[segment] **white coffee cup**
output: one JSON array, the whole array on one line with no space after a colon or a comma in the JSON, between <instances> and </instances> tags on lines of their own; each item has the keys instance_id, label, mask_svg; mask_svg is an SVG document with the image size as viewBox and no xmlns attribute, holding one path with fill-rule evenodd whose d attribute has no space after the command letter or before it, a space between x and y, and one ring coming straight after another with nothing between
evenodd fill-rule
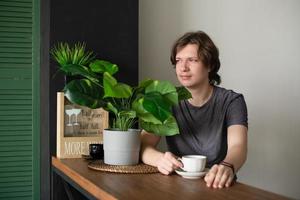
<instances>
[{"instance_id":1,"label":"white coffee cup","mask_svg":"<svg viewBox=\"0 0 300 200\"><path fill-rule=\"evenodd\" d=\"M177 159L180 160L182 162L183 166L181 169L188 172L200 172L204 170L205 169L206 161L206 156L198 155L186 155L181 158Z\"/></svg>"}]
</instances>

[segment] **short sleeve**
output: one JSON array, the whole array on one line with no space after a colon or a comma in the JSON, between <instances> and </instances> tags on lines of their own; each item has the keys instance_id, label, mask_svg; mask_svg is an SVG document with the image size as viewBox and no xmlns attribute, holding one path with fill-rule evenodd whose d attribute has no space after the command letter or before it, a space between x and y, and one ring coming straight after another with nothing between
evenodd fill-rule
<instances>
[{"instance_id":1,"label":"short sleeve","mask_svg":"<svg viewBox=\"0 0 300 200\"><path fill-rule=\"evenodd\" d=\"M243 125L247 127L248 129L248 116L246 103L244 99L243 95L239 95L239 96L233 99L228 106L226 112L226 126L228 127L232 125Z\"/></svg>"}]
</instances>

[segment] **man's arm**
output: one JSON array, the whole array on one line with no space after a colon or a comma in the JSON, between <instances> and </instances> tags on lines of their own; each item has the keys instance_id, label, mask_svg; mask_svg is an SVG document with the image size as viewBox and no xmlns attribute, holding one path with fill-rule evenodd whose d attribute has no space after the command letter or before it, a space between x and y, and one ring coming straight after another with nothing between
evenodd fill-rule
<instances>
[{"instance_id":1,"label":"man's arm","mask_svg":"<svg viewBox=\"0 0 300 200\"><path fill-rule=\"evenodd\" d=\"M224 161L233 165L235 170L235 173L239 170L246 160L247 156L247 127L240 125L233 125L228 127L228 132L227 130L228 138L228 147L227 154ZM223 188L224 186L229 187L234 179L234 174L231 168L223 165L214 165L209 172L205 177L206 182L208 187L212 186L215 188Z\"/></svg>"},{"instance_id":2,"label":"man's arm","mask_svg":"<svg viewBox=\"0 0 300 200\"><path fill-rule=\"evenodd\" d=\"M163 153L159 151L155 148L159 142L161 138L160 136L157 136L153 134L143 131L142 133L141 140L141 151L140 155L141 159L144 163L149 165L156 166L156 161L159 157L163 155Z\"/></svg>"},{"instance_id":3,"label":"man's arm","mask_svg":"<svg viewBox=\"0 0 300 200\"><path fill-rule=\"evenodd\" d=\"M142 132L141 143L141 151L140 156L142 161L146 164L151 165L157 167L159 171L163 174L167 175L174 171L174 169L179 168L177 167L182 167L182 163L177 160L175 154L174 156L171 152L167 152L163 153L159 151L155 148L159 141L160 141L160 137L150 133L144 131Z\"/></svg>"},{"instance_id":4,"label":"man's arm","mask_svg":"<svg viewBox=\"0 0 300 200\"><path fill-rule=\"evenodd\" d=\"M236 172L240 169L245 162L247 158L247 129L245 126L241 125L234 125L228 127L228 148L227 155L224 160L225 161L229 163L233 164L234 168Z\"/></svg>"}]
</instances>

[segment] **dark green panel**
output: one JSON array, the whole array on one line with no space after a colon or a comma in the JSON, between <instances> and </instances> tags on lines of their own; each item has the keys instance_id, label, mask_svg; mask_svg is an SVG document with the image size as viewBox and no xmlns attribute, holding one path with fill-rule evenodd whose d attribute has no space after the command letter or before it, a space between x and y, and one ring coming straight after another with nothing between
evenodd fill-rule
<instances>
[{"instance_id":1,"label":"dark green panel","mask_svg":"<svg viewBox=\"0 0 300 200\"><path fill-rule=\"evenodd\" d=\"M26 90L22 89L10 90L6 89L2 89L1 91L0 89L0 94L3 95L16 95L14 94L18 95L23 94L30 95L32 94L32 90L30 89Z\"/></svg>"},{"instance_id":2,"label":"dark green panel","mask_svg":"<svg viewBox=\"0 0 300 200\"><path fill-rule=\"evenodd\" d=\"M33 66L29 63L30 64L18 63L0 63L0 69L14 69L12 68L17 69L22 69L27 68L25 69L30 68ZM4 89L6 88L1 88Z\"/></svg>"},{"instance_id":3,"label":"dark green panel","mask_svg":"<svg viewBox=\"0 0 300 200\"><path fill-rule=\"evenodd\" d=\"M32 29L31 28L15 27L11 27L1 26L0 24L0 31L3 32L11 32L26 33L31 33Z\"/></svg>"},{"instance_id":4,"label":"dark green panel","mask_svg":"<svg viewBox=\"0 0 300 200\"><path fill-rule=\"evenodd\" d=\"M20 53L29 54L31 55L31 48L29 47L12 47L14 48L10 47L11 48L7 47L5 48L1 46L0 48L0 52L3 53L10 53L17 54L19 55ZM19 35L16 33L12 34L16 36L13 37L17 37ZM1 34L0 32L0 37L2 37Z\"/></svg>"},{"instance_id":5,"label":"dark green panel","mask_svg":"<svg viewBox=\"0 0 300 200\"><path fill-rule=\"evenodd\" d=\"M23 100L32 100L32 96L30 95L18 94L14 94L8 95L10 94L4 94L6 95L1 94L0 97L1 100L8 99Z\"/></svg>"},{"instance_id":6,"label":"dark green panel","mask_svg":"<svg viewBox=\"0 0 300 200\"><path fill-rule=\"evenodd\" d=\"M30 2L18 1L20 2L9 1L9 0L7 1L4 0L0 1L0 6L6 7L4 6L16 7L27 8L31 9L32 6Z\"/></svg>"},{"instance_id":7,"label":"dark green panel","mask_svg":"<svg viewBox=\"0 0 300 200\"><path fill-rule=\"evenodd\" d=\"M1 27L10 27L25 28L32 28L32 24L29 22L25 23L27 22L20 22L8 21L4 21L1 23Z\"/></svg>"},{"instance_id":8,"label":"dark green panel","mask_svg":"<svg viewBox=\"0 0 300 200\"><path fill-rule=\"evenodd\" d=\"M22 160L26 158L24 157L27 156L31 157L32 156L32 152L31 150L29 151L17 151L5 152L1 154L3 155L0 155L1 162L3 160L5 160L5 158L12 157L19 158L19 159L21 158Z\"/></svg>"},{"instance_id":9,"label":"dark green panel","mask_svg":"<svg viewBox=\"0 0 300 200\"><path fill-rule=\"evenodd\" d=\"M16 182L12 182L14 183L9 182L5 183L0 183L0 188L10 187L23 186L32 186L32 182L30 181L20 181Z\"/></svg>"},{"instance_id":10,"label":"dark green panel","mask_svg":"<svg viewBox=\"0 0 300 200\"><path fill-rule=\"evenodd\" d=\"M10 107L6 105L0 105L0 112L8 111L9 112L13 110L11 109L15 109L13 111L29 110L32 109L32 105L15 105L12 107Z\"/></svg>"},{"instance_id":11,"label":"dark green panel","mask_svg":"<svg viewBox=\"0 0 300 200\"><path fill-rule=\"evenodd\" d=\"M22 63L27 64L29 64L33 61L29 58L22 58L14 57L16 58L8 57L2 57L0 61L0 63L15 63L24 64Z\"/></svg>"},{"instance_id":12,"label":"dark green panel","mask_svg":"<svg viewBox=\"0 0 300 200\"><path fill-rule=\"evenodd\" d=\"M9 120L12 121L16 120L20 121L27 120L32 121L32 116L30 115L22 115L6 116L1 116L0 114L0 121L5 121Z\"/></svg>"},{"instance_id":13,"label":"dark green panel","mask_svg":"<svg viewBox=\"0 0 300 200\"><path fill-rule=\"evenodd\" d=\"M1 157L1 162L21 162L28 161L32 162L32 158L31 156L27 157L23 157L21 154L21 156L17 156L11 157L7 156L9 157ZM3 179L3 177L0 181L0 183Z\"/></svg>"},{"instance_id":14,"label":"dark green panel","mask_svg":"<svg viewBox=\"0 0 300 200\"><path fill-rule=\"evenodd\" d=\"M31 136L32 134L31 128L30 130L7 130L3 131L2 129L1 136L6 136L4 137L3 138L4 141L7 137L8 138L16 136L18 137L21 136L19 137L27 136Z\"/></svg>"},{"instance_id":15,"label":"dark green panel","mask_svg":"<svg viewBox=\"0 0 300 200\"><path fill-rule=\"evenodd\" d=\"M31 18L27 18L13 17L1 16L1 13L0 15L0 21L5 22L23 22L27 23L25 22L31 23L32 18L31 20Z\"/></svg>"},{"instance_id":16,"label":"dark green panel","mask_svg":"<svg viewBox=\"0 0 300 200\"><path fill-rule=\"evenodd\" d=\"M28 176L27 174L27 176L11 177L2 177L0 180L0 185L4 185L6 183L10 183L22 181L32 181L32 176Z\"/></svg>"},{"instance_id":17,"label":"dark green panel","mask_svg":"<svg viewBox=\"0 0 300 200\"><path fill-rule=\"evenodd\" d=\"M30 191L32 190L32 186L23 186L21 187L6 187L0 188L0 193L16 192L25 191Z\"/></svg>"},{"instance_id":18,"label":"dark green panel","mask_svg":"<svg viewBox=\"0 0 300 200\"><path fill-rule=\"evenodd\" d=\"M39 20L40 16L39 7L39 0L1 0L0 3L0 199L39 199L40 193L39 145L39 98L39 68L39 53L40 49L39 42L40 35Z\"/></svg>"},{"instance_id":19,"label":"dark green panel","mask_svg":"<svg viewBox=\"0 0 300 200\"><path fill-rule=\"evenodd\" d=\"M5 162L0 163L0 168L7 167L12 167L16 166L14 167L21 166L31 166L31 161L24 161L21 163L22 162L18 162L10 161L12 162L7 162L3 163Z\"/></svg>"},{"instance_id":20,"label":"dark green panel","mask_svg":"<svg viewBox=\"0 0 300 200\"><path fill-rule=\"evenodd\" d=\"M4 39L1 39L0 37L0 43L15 43L26 44L30 44L31 42L31 38L27 38L15 37L8 37Z\"/></svg>"},{"instance_id":21,"label":"dark green panel","mask_svg":"<svg viewBox=\"0 0 300 200\"><path fill-rule=\"evenodd\" d=\"M23 197L28 197L30 200L32 197L32 191L25 191L23 192L16 192L0 193L0 200L1 198L7 200L10 196L12 199L16 199L16 197L20 197L18 198L23 200L25 198Z\"/></svg>"},{"instance_id":22,"label":"dark green panel","mask_svg":"<svg viewBox=\"0 0 300 200\"><path fill-rule=\"evenodd\" d=\"M27 13L31 14L32 12L32 8L30 7L24 7L8 6L2 6L0 3L0 12L2 11L9 12L20 13L24 14L23 13L25 14Z\"/></svg>"},{"instance_id":23,"label":"dark green panel","mask_svg":"<svg viewBox=\"0 0 300 200\"><path fill-rule=\"evenodd\" d=\"M10 57L15 58L15 57L20 58L31 58L32 56L30 52L26 53L21 53L13 52L13 55L12 52L6 52L8 51L2 52L0 50L0 57L7 58L12 58ZM11 38L11 40L19 40L16 38ZM0 72L1 75L3 73L1 72Z\"/></svg>"},{"instance_id":24,"label":"dark green panel","mask_svg":"<svg viewBox=\"0 0 300 200\"><path fill-rule=\"evenodd\" d=\"M0 78L0 89L4 88L9 89L28 89L32 87L32 80L18 80L18 78L16 78L16 80L9 79L7 80L8 79L1 80Z\"/></svg>"},{"instance_id":25,"label":"dark green panel","mask_svg":"<svg viewBox=\"0 0 300 200\"><path fill-rule=\"evenodd\" d=\"M31 174L32 172L32 165L28 165L30 166L18 166L2 167L0 168L1 172L0 173L0 177L7 177L11 175L12 176L21 176L25 175L25 173Z\"/></svg>"},{"instance_id":26,"label":"dark green panel","mask_svg":"<svg viewBox=\"0 0 300 200\"><path fill-rule=\"evenodd\" d=\"M26 146L30 145L30 146L32 145L31 140L26 141L26 140L24 141L0 141L0 146L1 144L2 148L6 146L16 145L20 145L22 146L26 145ZM8 154L5 154L6 157ZM17 146L16 148L18 148ZM30 150L31 152L31 149Z\"/></svg>"},{"instance_id":27,"label":"dark green panel","mask_svg":"<svg viewBox=\"0 0 300 200\"><path fill-rule=\"evenodd\" d=\"M31 20L32 22L32 14L30 13L12 12L3 10L0 12L0 16L3 17L13 17L26 18Z\"/></svg>"},{"instance_id":28,"label":"dark green panel","mask_svg":"<svg viewBox=\"0 0 300 200\"><path fill-rule=\"evenodd\" d=\"M5 105L17 105L15 104L20 105L30 105L32 101L33 100L28 99L30 100L21 99L23 100L16 99L10 100L11 99L5 100L1 100L0 98L0 104Z\"/></svg>"},{"instance_id":29,"label":"dark green panel","mask_svg":"<svg viewBox=\"0 0 300 200\"><path fill-rule=\"evenodd\" d=\"M28 126L22 125L24 126L14 126L16 127L8 126L0 126L0 132L13 131L32 131L32 126Z\"/></svg>"}]
</instances>

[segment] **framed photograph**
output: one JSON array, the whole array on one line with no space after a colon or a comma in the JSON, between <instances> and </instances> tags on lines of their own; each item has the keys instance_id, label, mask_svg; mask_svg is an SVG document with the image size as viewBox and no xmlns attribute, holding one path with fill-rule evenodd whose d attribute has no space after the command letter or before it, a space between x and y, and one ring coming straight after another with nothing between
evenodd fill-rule
<instances>
[{"instance_id":1,"label":"framed photograph","mask_svg":"<svg viewBox=\"0 0 300 200\"><path fill-rule=\"evenodd\" d=\"M87 107L82 106L70 103L65 97L63 92L58 92L57 95L57 158L80 158L83 154L88 156L89 152L89 144L94 143L103 143L103 130L109 127L108 121L109 119L108 112L101 108L97 109L91 109Z\"/></svg>"}]
</instances>

